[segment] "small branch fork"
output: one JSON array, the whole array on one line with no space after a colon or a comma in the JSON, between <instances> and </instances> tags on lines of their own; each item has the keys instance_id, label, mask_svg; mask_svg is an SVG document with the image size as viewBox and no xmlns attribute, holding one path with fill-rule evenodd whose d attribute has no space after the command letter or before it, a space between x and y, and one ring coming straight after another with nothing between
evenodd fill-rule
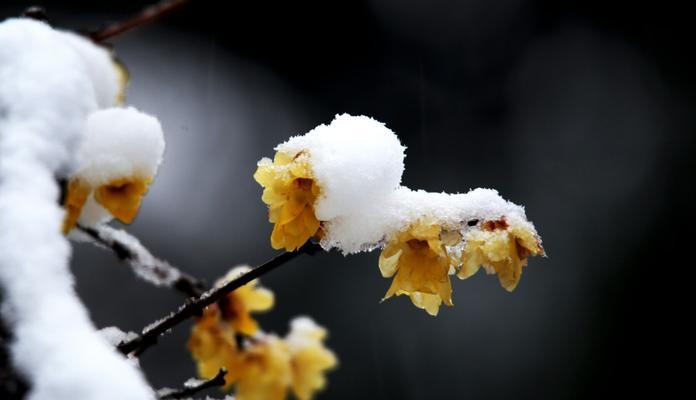
<instances>
[{"instance_id":1,"label":"small branch fork","mask_svg":"<svg viewBox=\"0 0 696 400\"><path fill-rule=\"evenodd\" d=\"M261 276L271 271L302 254L312 255L322 250L319 245L309 242L295 252L285 252L230 281L219 287L210 290L180 306L179 309L145 328L139 336L131 340L121 343L117 346L119 351L124 354L132 354L138 356L157 341L158 337L191 317L201 315L205 307L218 301L227 294Z\"/></svg>"},{"instance_id":2,"label":"small branch fork","mask_svg":"<svg viewBox=\"0 0 696 400\"><path fill-rule=\"evenodd\" d=\"M158 391L159 399L163 400L178 399L190 398L191 396L209 388L225 385L225 378L227 371L222 367L213 379L201 381L198 383L192 385L184 384L184 388L180 389L161 389Z\"/></svg>"},{"instance_id":3,"label":"small branch fork","mask_svg":"<svg viewBox=\"0 0 696 400\"><path fill-rule=\"evenodd\" d=\"M142 26L171 13L181 8L190 2L190 0L163 0L142 10L128 19L108 25L102 29L93 32L88 35L95 43L100 43L119 35Z\"/></svg>"}]
</instances>

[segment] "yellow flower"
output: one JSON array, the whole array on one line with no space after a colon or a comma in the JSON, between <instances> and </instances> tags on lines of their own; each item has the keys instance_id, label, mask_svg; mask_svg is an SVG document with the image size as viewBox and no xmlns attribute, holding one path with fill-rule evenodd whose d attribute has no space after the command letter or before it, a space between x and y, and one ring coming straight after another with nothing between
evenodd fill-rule
<instances>
[{"instance_id":1,"label":"yellow flower","mask_svg":"<svg viewBox=\"0 0 696 400\"><path fill-rule=\"evenodd\" d=\"M152 181L152 177L125 177L113 180L108 183L95 188L88 185L77 176L68 183L68 190L65 200L66 215L63 226L63 230L66 234L76 225L83 207L92 193L94 200L120 221L128 224L133 221L140 207L143 197Z\"/></svg>"},{"instance_id":2,"label":"yellow flower","mask_svg":"<svg viewBox=\"0 0 696 400\"><path fill-rule=\"evenodd\" d=\"M307 155L303 152L293 155L278 151L272 163L268 158L259 162L254 178L264 189L261 200L269 206L269 221L275 224L271 237L272 248L279 249L284 248L288 251L294 251L300 247L319 231L320 223L314 213L314 203L319 194L319 187L313 177Z\"/></svg>"},{"instance_id":3,"label":"yellow flower","mask_svg":"<svg viewBox=\"0 0 696 400\"><path fill-rule=\"evenodd\" d=\"M295 396L301 400L310 400L316 392L324 388L326 384L325 372L337 366L337 359L333 352L326 348L323 343L327 334L325 329L315 324L310 318L298 318L293 321L292 330L286 339L290 350L292 370L292 386Z\"/></svg>"},{"instance_id":4,"label":"yellow flower","mask_svg":"<svg viewBox=\"0 0 696 400\"><path fill-rule=\"evenodd\" d=\"M67 193L64 202L64 206L66 213L63 224L63 233L66 234L77 224L81 211L91 192L91 188L79 179L75 178L68 183Z\"/></svg>"},{"instance_id":5,"label":"yellow flower","mask_svg":"<svg viewBox=\"0 0 696 400\"><path fill-rule=\"evenodd\" d=\"M197 370L200 377L207 379L213 378L218 372L220 368L224 368L228 371L225 377L225 388L229 388L238 378L241 359L238 349L233 328L228 323L222 323L219 309L215 304L205 309L202 316L196 319L191 334L188 344L188 348L197 363Z\"/></svg>"},{"instance_id":6,"label":"yellow flower","mask_svg":"<svg viewBox=\"0 0 696 400\"><path fill-rule=\"evenodd\" d=\"M452 291L449 275L450 265L452 261L441 240L442 228L437 224L427 223L419 221L409 227L406 231L398 233L388 243L380 255L379 262L380 271L384 277L395 277L384 298L389 298L395 295L408 295L415 306L423 309L431 315L436 316L442 303L452 307L451 295Z\"/></svg>"},{"instance_id":7,"label":"yellow flower","mask_svg":"<svg viewBox=\"0 0 696 400\"><path fill-rule=\"evenodd\" d=\"M221 301L205 308L203 315L195 320L188 346L191 353L197 364L199 376L209 379L215 376L221 368L225 368L228 372L225 378L227 388L237 380L242 369L242 353L237 346L236 335L252 336L259 331L258 323L251 317L250 312L266 311L271 308L274 302L274 295L270 290L258 286L258 280L254 280L231 292ZM226 276L215 283L218 287L248 271L250 267L243 266L233 268Z\"/></svg>"},{"instance_id":8,"label":"yellow flower","mask_svg":"<svg viewBox=\"0 0 696 400\"><path fill-rule=\"evenodd\" d=\"M230 323L233 329L242 334L249 336L254 335L258 330L258 323L250 315L251 312L257 312L266 311L272 308L274 303L274 297L273 292L268 289L258 286L258 279L255 279L228 294L222 303L222 318ZM250 267L236 267L229 272L225 277L216 283L217 286L222 286L226 281L231 280L248 271Z\"/></svg>"},{"instance_id":9,"label":"yellow flower","mask_svg":"<svg viewBox=\"0 0 696 400\"><path fill-rule=\"evenodd\" d=\"M284 341L273 335L265 335L247 346L241 356L241 366L239 372L239 379L236 386L236 399L241 400L284 400L292 381L291 358L288 346Z\"/></svg>"},{"instance_id":10,"label":"yellow flower","mask_svg":"<svg viewBox=\"0 0 696 400\"><path fill-rule=\"evenodd\" d=\"M544 255L544 251L536 234L532 229L521 226L510 227L505 220L501 219L496 221L486 221L481 224L481 228L470 231L465 238L465 245L462 252L462 265L457 274L460 279L465 279L476 273L482 265L488 274L497 274L502 287L509 291L513 291L517 285L521 276L522 268L527 265L527 257L531 255Z\"/></svg>"}]
</instances>

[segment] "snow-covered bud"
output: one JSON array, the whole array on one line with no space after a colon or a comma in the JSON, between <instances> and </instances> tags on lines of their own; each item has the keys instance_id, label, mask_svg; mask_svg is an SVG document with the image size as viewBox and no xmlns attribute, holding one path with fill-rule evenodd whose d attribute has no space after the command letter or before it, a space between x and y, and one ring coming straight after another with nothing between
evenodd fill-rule
<instances>
[{"instance_id":1,"label":"snow-covered bud","mask_svg":"<svg viewBox=\"0 0 696 400\"><path fill-rule=\"evenodd\" d=\"M271 240L273 248L284 248L289 251L297 249L311 237L324 235L322 227L325 222L346 218L373 203L379 201L399 186L404 167L404 148L392 131L379 122L367 116L337 115L330 125L320 125L303 136L296 136L277 146L274 160L265 158L260 161L254 177L264 188L263 201L270 207L269 218L275 225Z\"/></svg>"},{"instance_id":2,"label":"snow-covered bud","mask_svg":"<svg viewBox=\"0 0 696 400\"><path fill-rule=\"evenodd\" d=\"M87 119L85 126L85 136L78 154L78 168L70 181L66 201L67 212L64 229L67 233L78 221L88 226L105 222L114 217L125 223L130 223L135 218L143 197L156 174L164 153L165 144L161 125L156 118L131 108L110 108L94 112Z\"/></svg>"}]
</instances>

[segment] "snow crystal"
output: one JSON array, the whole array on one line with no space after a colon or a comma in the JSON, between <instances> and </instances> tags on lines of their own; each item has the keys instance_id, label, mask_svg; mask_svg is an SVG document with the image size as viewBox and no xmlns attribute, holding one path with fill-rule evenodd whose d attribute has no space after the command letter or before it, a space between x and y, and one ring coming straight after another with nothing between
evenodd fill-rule
<instances>
[{"instance_id":1,"label":"snow crystal","mask_svg":"<svg viewBox=\"0 0 696 400\"><path fill-rule=\"evenodd\" d=\"M121 343L129 341L134 339L138 337L136 333L131 331L127 332L122 331L119 327L111 326L100 329L99 332L106 341L113 346L117 346Z\"/></svg>"},{"instance_id":2,"label":"snow crystal","mask_svg":"<svg viewBox=\"0 0 696 400\"><path fill-rule=\"evenodd\" d=\"M358 210L381 199L399 186L404 168L404 148L394 133L383 124L369 117L345 115L337 115L329 125L320 125L304 135L292 137L286 142L277 146L276 150L295 154L302 151L307 153L313 173L321 189L320 195L315 205L316 216L319 220L326 221Z\"/></svg>"},{"instance_id":3,"label":"snow crystal","mask_svg":"<svg viewBox=\"0 0 696 400\"><path fill-rule=\"evenodd\" d=\"M57 202L59 192L55 179L56 174L67 173L73 165L73 156L82 135L86 116L99 106L112 86L100 81L116 75L115 69L99 70L104 63L94 61L94 57L109 57L103 50L83 51L76 48L78 39L52 29L44 23L23 19L12 19L0 23L0 283L5 294L3 316L9 322L14 338L11 348L12 360L17 368L30 382L29 399L85 399L89 400L154 399L154 394L139 371L109 345L96 331L73 288L73 279L68 268L70 246L61 233L63 211Z\"/></svg>"}]
</instances>

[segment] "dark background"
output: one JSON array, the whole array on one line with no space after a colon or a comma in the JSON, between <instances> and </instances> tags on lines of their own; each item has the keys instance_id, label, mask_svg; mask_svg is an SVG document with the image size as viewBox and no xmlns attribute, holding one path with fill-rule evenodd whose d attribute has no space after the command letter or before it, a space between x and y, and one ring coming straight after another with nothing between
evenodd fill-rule
<instances>
[{"instance_id":1,"label":"dark background","mask_svg":"<svg viewBox=\"0 0 696 400\"><path fill-rule=\"evenodd\" d=\"M378 304L390 282L379 276L376 253L346 257L333 253L298 259L261 279L277 296L274 311L257 316L264 329L284 334L291 317L307 313L330 330L329 346L339 355L341 366L329 375L329 386L319 399L377 398L408 399L596 398L653 392L663 396L680 382L677 361L689 347L678 340L694 312L675 315L690 293L677 288L694 265L687 241L692 220L695 87L691 14L677 2L473 0L452 1L355 0L308 2L195 2L175 15L111 41L132 74L128 103L160 117L168 139L165 161L136 222L129 228L154 252L209 283L238 263L258 264L276 253L269 246L270 227L259 187L251 178L257 159L272 155L274 145L332 119L335 113L367 114L387 124L408 148L403 184L432 191L462 192L478 186L497 188L504 197L523 205L542 236L549 259L532 259L515 293L502 290L496 278L480 274L466 281L453 280L455 306L432 318L402 297ZM79 291L97 325L137 330L182 303L178 294L140 282L109 253L78 244L73 265ZM190 325L180 326L142 357L142 365L153 386L177 386L195 371L185 346ZM72 29L87 28L128 16L148 2L43 2L54 25ZM2 17L15 15L32 2L3 1Z\"/></svg>"}]
</instances>

